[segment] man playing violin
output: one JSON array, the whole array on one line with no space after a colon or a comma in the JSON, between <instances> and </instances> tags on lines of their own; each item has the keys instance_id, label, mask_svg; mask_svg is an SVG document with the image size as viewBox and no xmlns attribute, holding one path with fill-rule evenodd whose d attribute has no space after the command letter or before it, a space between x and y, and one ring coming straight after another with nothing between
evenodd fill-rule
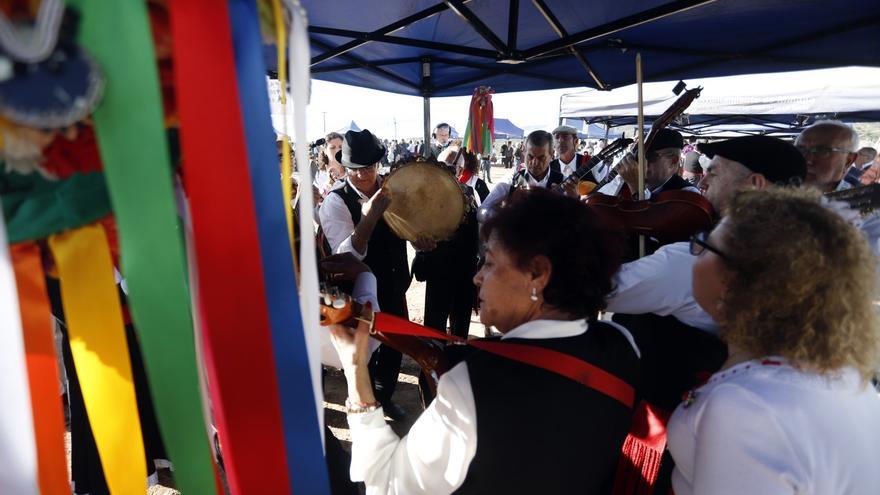
<instances>
[{"instance_id":1,"label":"man playing violin","mask_svg":"<svg viewBox=\"0 0 880 495\"><path fill-rule=\"evenodd\" d=\"M656 137L646 151L645 186L645 199L649 199L653 195L664 191L677 190L682 190L699 193L697 188L682 178L679 174L681 151L684 145L683 136L675 130L663 129L658 132ZM638 160L634 153L629 153L617 164L618 176L599 190L599 193L614 196L618 196L624 199L637 199L635 191L638 191Z\"/></svg>"}]
</instances>

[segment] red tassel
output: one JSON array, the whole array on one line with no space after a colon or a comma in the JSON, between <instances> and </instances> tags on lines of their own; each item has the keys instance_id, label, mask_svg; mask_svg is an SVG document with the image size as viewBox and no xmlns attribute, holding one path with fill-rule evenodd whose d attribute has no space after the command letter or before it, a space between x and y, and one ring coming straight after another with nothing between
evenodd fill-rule
<instances>
[{"instance_id":1,"label":"red tassel","mask_svg":"<svg viewBox=\"0 0 880 495\"><path fill-rule=\"evenodd\" d=\"M634 412L630 431L622 447L614 482L612 493L618 495L622 494L631 495L650 495L656 483L663 455L666 445L666 427L670 414L643 401L641 401Z\"/></svg>"}]
</instances>

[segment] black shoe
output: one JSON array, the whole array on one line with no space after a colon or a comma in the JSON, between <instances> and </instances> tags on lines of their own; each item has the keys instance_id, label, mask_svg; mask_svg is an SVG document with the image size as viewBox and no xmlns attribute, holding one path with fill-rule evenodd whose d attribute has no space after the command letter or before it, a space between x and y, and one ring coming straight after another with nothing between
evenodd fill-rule
<instances>
[{"instance_id":1,"label":"black shoe","mask_svg":"<svg viewBox=\"0 0 880 495\"><path fill-rule=\"evenodd\" d=\"M384 415L390 418L395 421L400 421L404 419L407 415L406 411L404 410L398 405L390 401L382 404Z\"/></svg>"}]
</instances>

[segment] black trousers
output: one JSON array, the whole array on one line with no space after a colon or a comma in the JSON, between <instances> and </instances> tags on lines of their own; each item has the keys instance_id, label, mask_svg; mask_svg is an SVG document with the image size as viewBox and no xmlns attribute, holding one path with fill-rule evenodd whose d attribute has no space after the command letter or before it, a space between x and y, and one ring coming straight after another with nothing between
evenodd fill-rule
<instances>
[{"instance_id":1,"label":"black trousers","mask_svg":"<svg viewBox=\"0 0 880 495\"><path fill-rule=\"evenodd\" d=\"M424 320L426 326L445 332L447 331L447 319L449 320L451 334L464 338L467 338L476 290L473 280L476 269L472 272L464 271L450 273L445 276L437 276L426 279L425 306L425 313Z\"/></svg>"}]
</instances>

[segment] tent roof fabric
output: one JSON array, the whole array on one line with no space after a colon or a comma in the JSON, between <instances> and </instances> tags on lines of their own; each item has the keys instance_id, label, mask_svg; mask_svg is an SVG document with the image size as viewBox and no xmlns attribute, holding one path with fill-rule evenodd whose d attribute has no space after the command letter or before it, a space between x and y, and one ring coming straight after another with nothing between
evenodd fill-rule
<instances>
[{"instance_id":1,"label":"tent roof fabric","mask_svg":"<svg viewBox=\"0 0 880 495\"><path fill-rule=\"evenodd\" d=\"M501 118L494 118L494 133L496 138L501 138L505 139L510 138L521 138L525 136L524 130L511 122L510 120Z\"/></svg>"},{"instance_id":2,"label":"tent roof fabric","mask_svg":"<svg viewBox=\"0 0 880 495\"><path fill-rule=\"evenodd\" d=\"M689 87L703 87L700 97L695 100L677 124L684 127L703 127L719 124L746 124L783 127L800 127L820 118L832 118L850 121L880 121L880 94L877 89L880 82L880 68L851 67L786 73L736 76L690 80L686 81ZM559 116L584 119L589 122L608 122L614 125L635 125L637 110L637 87L633 85L608 92L591 91L562 95ZM647 122L663 113L678 97L671 92L677 81L668 81L643 84L644 111Z\"/></svg>"},{"instance_id":3,"label":"tent roof fabric","mask_svg":"<svg viewBox=\"0 0 880 495\"><path fill-rule=\"evenodd\" d=\"M608 89L634 83L634 53L642 53L646 80L694 78L736 74L776 72L848 65L880 65L880 17L875 0L700 0L620 0L591 2L587 8L581 0L412 0L391 2L384 0L336 0L330 8L324 0L300 0L309 15L313 78L416 96L455 96L471 94L476 85L489 85L502 92L585 86ZM271 69L275 65L273 51L267 46L267 61ZM423 72L422 62L430 64L429 74Z\"/></svg>"}]
</instances>

